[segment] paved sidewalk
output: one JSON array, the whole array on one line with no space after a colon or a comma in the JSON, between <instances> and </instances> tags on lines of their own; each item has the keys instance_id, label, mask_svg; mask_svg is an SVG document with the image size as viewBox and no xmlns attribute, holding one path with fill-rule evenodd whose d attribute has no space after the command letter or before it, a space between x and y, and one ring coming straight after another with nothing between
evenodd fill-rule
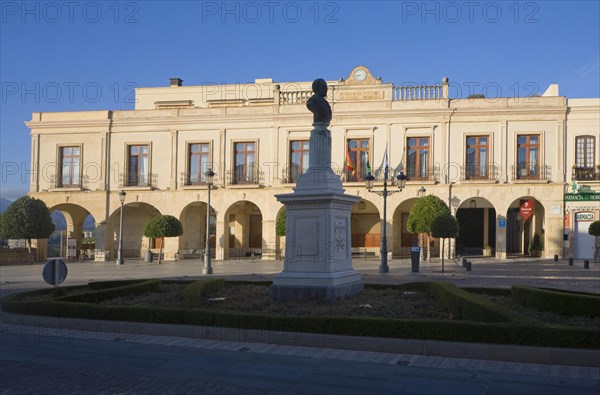
<instances>
[{"instance_id":1,"label":"paved sidewalk","mask_svg":"<svg viewBox=\"0 0 600 395\"><path fill-rule=\"evenodd\" d=\"M461 287L492 287L509 288L512 284L528 285L600 293L600 264L591 262L589 269L584 269L582 261L576 261L574 266L569 266L566 261L519 259L496 260L481 258L472 260L472 271L468 272L459 264L452 262L445 262L445 272L441 273L441 262L422 262L419 273L412 273L409 259L394 259L389 262L390 272L384 274L378 273L379 260L372 259L353 259L353 267L363 274L363 280L367 283L387 283L394 284L421 281L450 281ZM112 262L98 263L67 263L69 273L63 285L76 285L94 281L113 279L157 278L201 278L203 263L199 258L176 262L168 261L160 265L128 260L124 265L118 266ZM283 261L242 260L213 261L214 276L230 278L260 280L269 280L283 269ZM27 289L49 287L42 279L42 264L14 266L0 266L0 290L15 289Z\"/></svg>"}]
</instances>

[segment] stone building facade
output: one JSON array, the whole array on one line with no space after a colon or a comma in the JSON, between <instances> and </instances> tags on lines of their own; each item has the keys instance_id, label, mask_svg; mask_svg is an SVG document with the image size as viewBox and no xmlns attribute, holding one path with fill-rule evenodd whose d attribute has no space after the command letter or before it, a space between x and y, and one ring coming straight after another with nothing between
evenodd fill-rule
<instances>
[{"instance_id":1,"label":"stone building facade","mask_svg":"<svg viewBox=\"0 0 600 395\"><path fill-rule=\"evenodd\" d=\"M362 198L352 209L352 244L354 253L379 252L383 199L365 189L364 178L370 170L376 178L375 188L381 187L385 153L393 176L402 171L409 177L404 190L388 198L387 238L389 251L396 256L404 255L417 238L404 227L411 207L422 194L433 194L446 201L461 224L461 234L448 253L476 255L489 254L502 258L512 254L528 254L534 238L540 240L543 256L589 257L590 241L583 230L600 217L600 99L568 99L558 94L558 86L552 84L543 95L532 97L449 99L450 82L445 77L440 84L428 86L395 86L373 76L365 66L357 66L344 78L328 81L333 117L331 124L333 166L342 178L345 192ZM306 108L311 82L278 82L260 78L249 84L185 86L179 78L171 78L169 86L137 89L135 110L34 113L28 123L32 141L31 163L36 172L31 178L30 195L45 201L51 210L63 211L71 236L81 245L83 220L91 214L96 222L96 260L114 260L119 236L120 203L118 193L125 190L123 240L125 257L139 257L159 244L142 236L146 222L158 213L172 215L183 221L184 235L165 239L165 258L200 255L205 243L207 190L204 173L210 166L216 174L211 192L211 239L217 259L251 255L270 259L279 255L282 247L274 227L282 206L273 195L292 192L297 178L307 167L312 115ZM436 240L428 240L433 255L440 254Z\"/></svg>"}]
</instances>

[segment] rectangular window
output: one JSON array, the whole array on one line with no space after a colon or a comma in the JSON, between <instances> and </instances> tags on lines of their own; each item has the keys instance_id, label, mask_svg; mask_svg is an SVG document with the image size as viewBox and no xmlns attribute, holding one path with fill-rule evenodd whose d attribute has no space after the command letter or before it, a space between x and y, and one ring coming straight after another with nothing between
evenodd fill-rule
<instances>
[{"instance_id":1,"label":"rectangular window","mask_svg":"<svg viewBox=\"0 0 600 395\"><path fill-rule=\"evenodd\" d=\"M128 148L128 157L127 184L129 186L147 186L149 178L149 145L130 145Z\"/></svg>"},{"instance_id":2,"label":"rectangular window","mask_svg":"<svg viewBox=\"0 0 600 395\"><path fill-rule=\"evenodd\" d=\"M369 172L370 168L369 157L369 139L349 139L347 142L346 169L346 181L352 182L363 181L365 177Z\"/></svg>"},{"instance_id":3,"label":"rectangular window","mask_svg":"<svg viewBox=\"0 0 600 395\"><path fill-rule=\"evenodd\" d=\"M539 179L540 177L539 151L540 143L539 135L519 135L517 138L517 179Z\"/></svg>"},{"instance_id":4,"label":"rectangular window","mask_svg":"<svg viewBox=\"0 0 600 395\"><path fill-rule=\"evenodd\" d=\"M466 156L465 175L467 180L488 179L489 177L489 146L488 144L489 140L488 136L467 136L466 141Z\"/></svg>"},{"instance_id":5,"label":"rectangular window","mask_svg":"<svg viewBox=\"0 0 600 395\"><path fill-rule=\"evenodd\" d=\"M60 147L60 154L61 167L60 184L57 186L64 187L80 187L80 146L70 146L68 147Z\"/></svg>"},{"instance_id":6,"label":"rectangular window","mask_svg":"<svg viewBox=\"0 0 600 395\"><path fill-rule=\"evenodd\" d=\"M309 140L300 140L298 141L290 141L289 161L288 178L288 182L296 182L301 174L305 173L308 169L309 163Z\"/></svg>"},{"instance_id":7,"label":"rectangular window","mask_svg":"<svg viewBox=\"0 0 600 395\"><path fill-rule=\"evenodd\" d=\"M209 143L194 143L188 145L188 172L187 185L197 185L206 183L206 178L205 174L210 166L209 158L210 160Z\"/></svg>"},{"instance_id":8,"label":"rectangular window","mask_svg":"<svg viewBox=\"0 0 600 395\"><path fill-rule=\"evenodd\" d=\"M595 137L591 136L578 136L576 139L575 168L574 178L578 180L592 180L596 178L595 161Z\"/></svg>"},{"instance_id":9,"label":"rectangular window","mask_svg":"<svg viewBox=\"0 0 600 395\"><path fill-rule=\"evenodd\" d=\"M407 149L406 172L407 180L429 180L430 172L430 166L429 162L430 158L430 148L429 137L412 137L407 139Z\"/></svg>"},{"instance_id":10,"label":"rectangular window","mask_svg":"<svg viewBox=\"0 0 600 395\"><path fill-rule=\"evenodd\" d=\"M245 183L250 184L257 183L258 177L256 165L255 161L256 157L256 144L253 142L240 142L235 144L234 148L235 152L235 166L234 183L242 184Z\"/></svg>"}]
</instances>

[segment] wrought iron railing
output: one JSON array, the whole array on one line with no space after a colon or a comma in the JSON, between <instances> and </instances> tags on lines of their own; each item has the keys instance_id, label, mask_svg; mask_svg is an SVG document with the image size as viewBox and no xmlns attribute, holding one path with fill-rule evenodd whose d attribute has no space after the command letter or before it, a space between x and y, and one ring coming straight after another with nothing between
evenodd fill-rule
<instances>
[{"instance_id":1,"label":"wrought iron railing","mask_svg":"<svg viewBox=\"0 0 600 395\"><path fill-rule=\"evenodd\" d=\"M593 167L573 167L572 176L572 180L587 181L600 180L600 168L597 169Z\"/></svg>"},{"instance_id":2,"label":"wrought iron railing","mask_svg":"<svg viewBox=\"0 0 600 395\"><path fill-rule=\"evenodd\" d=\"M52 188L72 188L89 189L89 177L85 175L80 176L75 178L67 176L62 176L50 175L50 183Z\"/></svg>"},{"instance_id":3,"label":"wrought iron railing","mask_svg":"<svg viewBox=\"0 0 600 395\"><path fill-rule=\"evenodd\" d=\"M420 169L412 168L411 166L407 166L405 173L408 182L413 181L428 181L439 182L440 168L436 166L426 169Z\"/></svg>"},{"instance_id":4,"label":"wrought iron railing","mask_svg":"<svg viewBox=\"0 0 600 395\"><path fill-rule=\"evenodd\" d=\"M148 187L155 188L157 185L157 174L153 173L138 175L140 174L123 173L119 173L119 187L131 187L135 186L142 187Z\"/></svg>"},{"instance_id":5,"label":"wrought iron railing","mask_svg":"<svg viewBox=\"0 0 600 395\"><path fill-rule=\"evenodd\" d=\"M248 167L244 166L240 166L234 170L226 172L226 181L228 185L240 185L249 184L260 185L264 184L264 173L256 166Z\"/></svg>"},{"instance_id":6,"label":"wrought iron railing","mask_svg":"<svg viewBox=\"0 0 600 395\"><path fill-rule=\"evenodd\" d=\"M198 173L194 173L180 172L180 185L187 186L199 186L206 185L206 175ZM217 177L215 174L215 180Z\"/></svg>"},{"instance_id":7,"label":"wrought iron railing","mask_svg":"<svg viewBox=\"0 0 600 395\"><path fill-rule=\"evenodd\" d=\"M547 181L551 179L551 167L548 165L542 165L534 164L523 162L517 162L515 165L511 166L512 180L530 180L534 181L536 180Z\"/></svg>"},{"instance_id":8,"label":"wrought iron railing","mask_svg":"<svg viewBox=\"0 0 600 395\"><path fill-rule=\"evenodd\" d=\"M478 164L472 164L468 163L461 167L461 181L476 181L480 180L482 181L489 180L494 181L499 179L501 167L496 164L489 164L482 166Z\"/></svg>"}]
</instances>

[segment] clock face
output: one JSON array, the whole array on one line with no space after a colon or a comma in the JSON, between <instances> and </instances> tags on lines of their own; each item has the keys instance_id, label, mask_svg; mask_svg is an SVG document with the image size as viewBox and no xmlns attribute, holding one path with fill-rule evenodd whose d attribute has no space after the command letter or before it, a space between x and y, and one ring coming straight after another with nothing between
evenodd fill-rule
<instances>
[{"instance_id":1,"label":"clock face","mask_svg":"<svg viewBox=\"0 0 600 395\"><path fill-rule=\"evenodd\" d=\"M354 74L354 78L359 81L361 81L365 80L367 76L366 71L362 69L357 69Z\"/></svg>"}]
</instances>

